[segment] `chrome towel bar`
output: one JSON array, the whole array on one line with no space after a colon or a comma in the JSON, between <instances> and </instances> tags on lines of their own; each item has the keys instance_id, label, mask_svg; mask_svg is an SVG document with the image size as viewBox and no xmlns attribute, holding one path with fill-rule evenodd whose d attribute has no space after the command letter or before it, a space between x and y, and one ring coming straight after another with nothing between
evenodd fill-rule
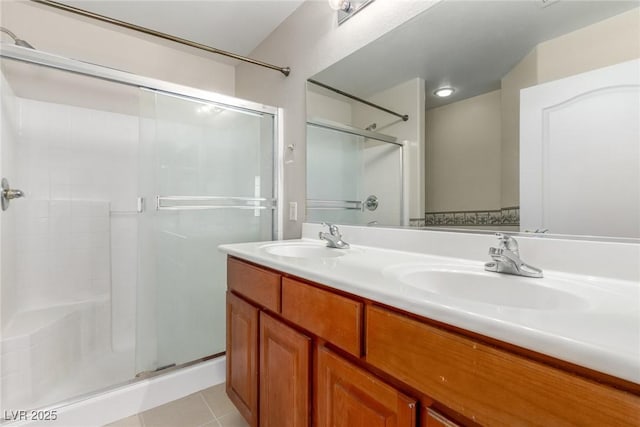
<instances>
[{"instance_id":1,"label":"chrome towel bar","mask_svg":"<svg viewBox=\"0 0 640 427\"><path fill-rule=\"evenodd\" d=\"M245 209L260 210L275 209L276 205L276 199L249 197L223 196L156 196L156 210L199 210L222 209Z\"/></svg>"}]
</instances>

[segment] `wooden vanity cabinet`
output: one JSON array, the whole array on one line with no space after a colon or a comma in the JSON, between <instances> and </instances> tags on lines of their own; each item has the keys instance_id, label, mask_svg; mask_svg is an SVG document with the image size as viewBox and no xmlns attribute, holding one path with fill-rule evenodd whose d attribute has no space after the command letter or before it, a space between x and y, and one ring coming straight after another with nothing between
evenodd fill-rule
<instances>
[{"instance_id":1,"label":"wooden vanity cabinet","mask_svg":"<svg viewBox=\"0 0 640 427\"><path fill-rule=\"evenodd\" d=\"M251 427L426 427L538 425L543 426L640 426L640 394L634 385L622 386L623 380L605 384L599 382L604 376L583 374L560 361L554 364L495 341L389 307L229 257L227 308L227 393Z\"/></svg>"},{"instance_id":2,"label":"wooden vanity cabinet","mask_svg":"<svg viewBox=\"0 0 640 427\"><path fill-rule=\"evenodd\" d=\"M416 402L374 376L324 347L322 343L327 342L357 357L361 356L364 315L364 302L331 292L234 258L228 259L227 326L227 393L242 415L252 427L307 427L312 425L338 427L416 427ZM312 422L311 407L315 407L315 422Z\"/></svg>"}]
</instances>

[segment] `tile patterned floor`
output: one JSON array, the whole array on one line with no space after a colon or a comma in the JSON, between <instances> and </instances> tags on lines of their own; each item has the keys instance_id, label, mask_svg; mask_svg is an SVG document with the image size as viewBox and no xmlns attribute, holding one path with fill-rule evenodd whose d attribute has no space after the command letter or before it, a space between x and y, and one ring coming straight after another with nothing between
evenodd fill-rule
<instances>
[{"instance_id":1,"label":"tile patterned floor","mask_svg":"<svg viewBox=\"0 0 640 427\"><path fill-rule=\"evenodd\" d=\"M197 392L183 398L113 423L105 427L248 427L248 425L225 394L225 383Z\"/></svg>"}]
</instances>

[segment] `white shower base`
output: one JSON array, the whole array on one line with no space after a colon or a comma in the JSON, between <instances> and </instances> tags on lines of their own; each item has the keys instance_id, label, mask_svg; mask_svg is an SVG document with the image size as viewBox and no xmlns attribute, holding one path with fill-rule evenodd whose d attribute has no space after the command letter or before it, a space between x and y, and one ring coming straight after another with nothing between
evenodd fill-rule
<instances>
[{"instance_id":1,"label":"white shower base","mask_svg":"<svg viewBox=\"0 0 640 427\"><path fill-rule=\"evenodd\" d=\"M35 408L134 378L134 351L111 353L111 323L110 300L106 297L93 300L26 311L16 314L3 330L0 343L0 376L1 388L0 411Z\"/></svg>"},{"instance_id":2,"label":"white shower base","mask_svg":"<svg viewBox=\"0 0 640 427\"><path fill-rule=\"evenodd\" d=\"M3 424L3 427L32 427L36 426L59 427L98 427L144 411L221 383L225 381L226 358L223 356L218 358L180 369L152 378L135 382L58 407L43 408L49 411L56 411L57 419L53 421L20 421Z\"/></svg>"}]
</instances>

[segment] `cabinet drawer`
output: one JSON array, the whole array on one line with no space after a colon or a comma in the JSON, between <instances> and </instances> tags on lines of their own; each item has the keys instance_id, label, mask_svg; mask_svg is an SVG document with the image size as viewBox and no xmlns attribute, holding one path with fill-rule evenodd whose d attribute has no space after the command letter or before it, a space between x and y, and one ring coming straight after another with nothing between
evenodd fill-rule
<instances>
[{"instance_id":1,"label":"cabinet drawer","mask_svg":"<svg viewBox=\"0 0 640 427\"><path fill-rule=\"evenodd\" d=\"M363 304L357 301L287 278L282 278L282 315L289 320L303 328L356 356L361 356L361 341Z\"/></svg>"},{"instance_id":2,"label":"cabinet drawer","mask_svg":"<svg viewBox=\"0 0 640 427\"><path fill-rule=\"evenodd\" d=\"M252 265L233 258L228 258L227 263L227 283L228 289L242 295L252 301L275 312L280 312L280 281L281 275Z\"/></svg>"},{"instance_id":3,"label":"cabinet drawer","mask_svg":"<svg viewBox=\"0 0 640 427\"><path fill-rule=\"evenodd\" d=\"M455 411L482 425L597 425L640 426L640 398L557 369L434 327L381 308L368 306L366 316L366 360L372 365L393 376Z\"/></svg>"}]
</instances>

